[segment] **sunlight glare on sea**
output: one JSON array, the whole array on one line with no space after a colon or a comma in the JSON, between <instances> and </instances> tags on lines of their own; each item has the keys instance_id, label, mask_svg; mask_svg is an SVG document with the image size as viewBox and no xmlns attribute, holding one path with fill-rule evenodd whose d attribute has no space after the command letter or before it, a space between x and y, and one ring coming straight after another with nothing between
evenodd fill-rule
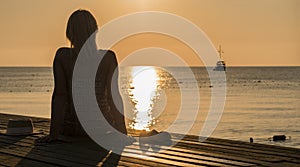
<instances>
[{"instance_id":1,"label":"sunlight glare on sea","mask_svg":"<svg viewBox=\"0 0 300 167\"><path fill-rule=\"evenodd\" d=\"M146 130L148 131L150 126L154 123L154 120L152 115L152 111L154 103L154 99L156 98L157 94L157 83L158 77L155 68L151 67L133 67L131 73L132 81L131 79L130 85L130 89L128 89L130 97L131 102L134 104L134 113L133 122L129 125L131 129L140 130Z\"/></svg>"}]
</instances>

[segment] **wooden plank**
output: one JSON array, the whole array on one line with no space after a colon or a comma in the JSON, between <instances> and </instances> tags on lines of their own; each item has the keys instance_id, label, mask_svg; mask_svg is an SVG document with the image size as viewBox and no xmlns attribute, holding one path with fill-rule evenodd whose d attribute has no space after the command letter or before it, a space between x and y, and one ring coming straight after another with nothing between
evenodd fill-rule
<instances>
[{"instance_id":1,"label":"wooden plank","mask_svg":"<svg viewBox=\"0 0 300 167\"><path fill-rule=\"evenodd\" d=\"M52 164L52 165L65 166L79 166L77 167L83 166L87 166L87 165L79 163L68 161L61 159L60 159L59 155L52 156L48 154L38 154L30 152L31 149L26 147L23 147L20 151L20 149L11 149L0 148L0 153L18 157L35 161Z\"/></svg>"},{"instance_id":2,"label":"wooden plank","mask_svg":"<svg viewBox=\"0 0 300 167\"><path fill-rule=\"evenodd\" d=\"M167 166L171 165L176 166L248 166L256 165L263 166L280 166L285 165L292 166L296 166L300 165L299 156L300 149L290 148L282 148L278 146L272 146L260 144L228 140L224 139L210 138L203 142L198 142L198 137L190 135L184 136L183 140L179 140L181 134L172 134L173 140L180 143L172 147L160 147L160 152L156 154L154 151L148 150L153 155L145 155L141 154L138 143L130 146L125 149L121 157L113 154L106 154L106 157L100 158L92 155L99 155L99 149L93 145L77 142L67 143L60 143L38 146L34 146L34 141L38 136L28 136L24 138L16 137L12 137L0 135L0 157L0 161L6 157L1 157L2 154L12 158L21 160L25 163L33 161L32 164L47 163L59 165L75 166L72 164L91 165L96 166L106 165L131 166L135 165L140 166ZM49 132L49 119L39 118L32 118L35 128L44 130L46 133ZM0 128L5 128L7 120L12 118L14 119L27 118L29 117L18 116L6 114L0 114ZM6 165L0 162L0 165ZM65 165L61 162L67 162ZM40 161L37 157L41 157Z\"/></svg>"},{"instance_id":3,"label":"wooden plank","mask_svg":"<svg viewBox=\"0 0 300 167\"><path fill-rule=\"evenodd\" d=\"M213 162L198 160L193 159L185 158L181 156L172 156L165 154L154 154L151 156L141 155L137 157L139 157L143 159L167 164L172 165L172 164L178 166L218 166L229 166L229 165ZM130 157L134 157L138 155L139 154L136 154L141 152L138 150L130 150L128 149L127 151L126 149L122 155Z\"/></svg>"},{"instance_id":4,"label":"wooden plank","mask_svg":"<svg viewBox=\"0 0 300 167\"><path fill-rule=\"evenodd\" d=\"M298 164L296 164L288 162L279 162L277 165L281 167L299 167L300 165Z\"/></svg>"},{"instance_id":5,"label":"wooden plank","mask_svg":"<svg viewBox=\"0 0 300 167\"><path fill-rule=\"evenodd\" d=\"M71 144L66 144L62 145L62 143L60 144L50 144L43 146L38 146L34 149L40 150L38 151L56 152L62 156L67 156L69 159L71 154L72 156L70 157L74 158L81 160L94 158L94 157L99 154L95 154L100 152L89 152L85 149L79 149L78 151L78 146ZM11 138L12 141L6 141L7 143L24 147L25 146L29 146L34 147L33 144L34 143L33 140L23 139L20 141L16 142L17 139ZM66 147L72 149L70 149L66 151Z\"/></svg>"},{"instance_id":6,"label":"wooden plank","mask_svg":"<svg viewBox=\"0 0 300 167\"><path fill-rule=\"evenodd\" d=\"M222 154L223 157L227 156L232 157L229 159L233 159L242 158L244 162L252 163L261 165L266 166L270 166L270 167L275 165L274 163L282 160L276 159L277 160L276 162L272 156L268 157L270 158L269 160L266 156L265 158L257 157L254 155L249 154L242 152L226 150L227 149L213 149L205 147L200 147L189 145L180 144L176 146L179 147L183 149L189 149L197 151L206 151L206 152ZM272 161L274 162L270 162L270 159L274 160Z\"/></svg>"},{"instance_id":7,"label":"wooden plank","mask_svg":"<svg viewBox=\"0 0 300 167\"><path fill-rule=\"evenodd\" d=\"M207 143L221 145L229 145L237 147L246 147L251 148L256 147L256 149L266 150L270 150L274 151L275 150L293 153L299 153L300 150L298 148L284 147L280 146L263 144L257 143L251 143L242 141L225 139L214 138L210 137L205 140L204 143ZM177 139L181 138L186 141L194 141L198 142L199 141L199 137L198 136L186 135L183 138L183 135L177 134L172 134L173 139Z\"/></svg>"},{"instance_id":8,"label":"wooden plank","mask_svg":"<svg viewBox=\"0 0 300 167\"><path fill-rule=\"evenodd\" d=\"M8 166L15 166L19 163L18 162L22 160L21 158L16 157L1 153L0 154L0 164Z\"/></svg>"},{"instance_id":9,"label":"wooden plank","mask_svg":"<svg viewBox=\"0 0 300 167\"><path fill-rule=\"evenodd\" d=\"M49 163L44 163L27 159L22 158L0 153L0 161L3 166L27 166L34 167L32 166L41 167L55 167L55 165L47 164Z\"/></svg>"},{"instance_id":10,"label":"wooden plank","mask_svg":"<svg viewBox=\"0 0 300 167\"><path fill-rule=\"evenodd\" d=\"M226 149L238 150L250 152L257 153L266 154L271 155L269 154L276 156L286 156L286 154L283 154L279 152L269 152L261 149L257 147L248 148L240 147L233 146L229 146L223 143L217 143L213 144L206 142L191 141L187 140L177 140L177 142L182 143L190 144L191 145L195 145L211 147L225 148ZM294 156L296 155L292 155L290 156ZM255 145L254 143L253 145Z\"/></svg>"},{"instance_id":11,"label":"wooden plank","mask_svg":"<svg viewBox=\"0 0 300 167\"><path fill-rule=\"evenodd\" d=\"M273 145L269 145L256 143L251 143L240 141L236 141L225 139L208 138L208 139L203 142L204 143L220 145L236 147L242 148L257 149L255 150L269 151L274 152L274 150L277 150L277 152L283 152L298 156L295 158L300 158L299 151L300 153L300 150L295 148L283 147ZM190 141L199 142L198 137L189 135L182 138L186 141ZM174 139L177 138L178 140L178 136L176 137L174 137Z\"/></svg>"},{"instance_id":12,"label":"wooden plank","mask_svg":"<svg viewBox=\"0 0 300 167\"><path fill-rule=\"evenodd\" d=\"M38 149L41 149L41 147L48 148L54 148L50 150L47 151L49 152L53 152L53 150L58 150L60 151L56 154L60 154L60 158L64 157L64 161L65 160L71 157L70 156L71 154L73 159L74 158L81 160L85 158L89 158L90 161L94 154L95 156L96 154L96 152L92 150L83 150L85 149L78 150L74 149L75 147L79 148L76 145L72 144L66 144L62 145L51 145L38 147ZM161 163L155 161L151 162L145 162L145 160L139 160L138 162L136 158L134 162L134 163L141 162L143 165L147 164L151 166L161 166L164 164L159 164ZM64 150L60 149L61 148L67 148L71 149L69 151L71 152L67 152L67 155L64 155ZM123 164L127 164L126 162L128 161L131 163L133 163L133 162L128 160L128 158L122 158L123 161L125 161L120 163ZM78 155L84 155L89 154L89 157L76 157L76 152L78 152L77 156ZM21 144L20 142L18 143L13 141L9 144ZM23 143L24 145L22 146L28 146L28 143ZM175 161L174 163L178 165L180 164ZM84 162L90 165L91 165L90 163L86 162ZM46 155L50 157L49 153ZM137 156L139 155L134 155L134 157ZM181 163L180 163L181 165L183 164ZM96 164L91 164L94 165ZM23 148L22 150L24 150ZM131 157L130 159L132 159ZM169 165L171 165L170 163ZM83 153L85 154L82 154Z\"/></svg>"},{"instance_id":13,"label":"wooden plank","mask_svg":"<svg viewBox=\"0 0 300 167\"><path fill-rule=\"evenodd\" d=\"M199 154L199 152L193 151L186 151L186 149L179 149L175 147L159 147L160 151L159 150L159 154L155 154L158 156L167 155L167 156L171 156L175 159L178 157L184 158L188 158L190 160L188 161L201 162L208 162L207 164L211 162L214 163L218 163L223 165L227 165L244 166L250 166L255 164L253 164L236 161L225 159L218 158L209 156L206 154ZM128 147L131 149L139 150L138 148ZM153 152L149 151L149 152L154 154L157 152Z\"/></svg>"},{"instance_id":14,"label":"wooden plank","mask_svg":"<svg viewBox=\"0 0 300 167\"><path fill-rule=\"evenodd\" d=\"M178 157L178 155L180 155L180 154L178 154L176 155L176 154L171 154L171 155L175 155L174 158ZM194 155L187 155L185 156L185 159L186 157L194 156ZM136 150L138 150L138 148L135 148ZM24 144L28 146L28 144ZM183 155L180 156L184 157ZM66 148L66 146L63 147ZM23 139L22 141L24 141ZM74 146L72 146L74 148ZM61 150L62 152L63 150ZM74 149L73 149L74 152ZM132 149L132 148L131 148ZM163 154L162 154L163 155ZM195 158L194 158L195 159ZM200 160L200 159L199 160ZM176 161L176 160L175 160ZM211 160L210 161L211 161ZM199 161L200 162L200 161ZM174 163L174 162L173 163ZM176 162L175 163L176 163Z\"/></svg>"},{"instance_id":15,"label":"wooden plank","mask_svg":"<svg viewBox=\"0 0 300 167\"><path fill-rule=\"evenodd\" d=\"M54 150L59 150L58 154L60 154L59 158L65 160L67 160L76 162L77 158L79 159L81 164L82 163L90 165L96 165L94 164L90 164L89 161L83 161L83 159L82 158L76 157L76 156L77 155L72 153L74 153L75 150L73 149L71 153L74 155L72 155L72 158L69 153L67 156L65 156L62 154L62 150L58 149L61 147L64 147L64 149L66 145L65 144L63 145L56 145L56 148L55 146ZM143 160L139 161L143 164L150 164L152 167L153 165L156 166L160 164L166 164L170 165L174 164L177 166L181 166L188 165L181 162L177 162L176 160L171 162L171 160L166 160L158 158L156 158L156 160L152 162L147 162L147 163ZM53 155L54 154L50 154L54 151L51 149L53 151L48 150L47 154L43 153L45 152L38 151L30 152L33 154L45 155L48 157L53 157L56 153ZM16 148L11 149L11 148L9 149L14 150L23 151L26 149L24 148L20 149ZM133 154L131 158L139 156L140 155ZM72 144L71 146L69 143L69 146L73 147L73 148L77 146ZM83 153L85 153L88 151L92 151L90 150L82 150L86 152ZM17 143L11 143L14 144L19 144ZM126 159L122 159L125 161L126 161ZM73 158L75 157L75 161ZM94 155L96 154L94 153L93 153ZM82 151L81 154L82 156ZM53 146L51 147L53 148ZM1 148L0 150L1 152ZM39 148L40 150L40 147Z\"/></svg>"},{"instance_id":16,"label":"wooden plank","mask_svg":"<svg viewBox=\"0 0 300 167\"><path fill-rule=\"evenodd\" d=\"M180 165L195 164L199 165L204 164L209 165L222 165L221 163L216 163L212 161L201 161L203 160L192 158L194 159L187 159L187 157L191 158L188 156L185 157L181 156L173 156L176 154L171 155L163 154L157 154L159 155L155 156L155 162L166 163L170 165L171 164ZM29 146L31 145L27 143L22 143L22 142L24 139L18 142L12 141L8 144L13 144L15 145L22 144L22 146ZM127 153L132 153L127 155L131 155L134 157L139 156L138 154L134 154L132 150L131 152L128 148L127 151ZM61 149L59 153L61 154L64 152ZM48 156L50 156L49 153L50 150L48 150ZM67 145L62 146L65 148L66 146ZM73 148L75 147L76 146L72 145ZM76 157L75 153L73 156L73 157L75 156ZM73 154L75 150L73 149ZM178 161L181 161L179 164ZM226 165L224 164L223 164L224 167ZM134 153L138 153L140 152L136 152ZM83 157L79 157L77 158L81 158ZM41 147L38 148L41 149ZM59 156L62 157L62 156L63 155ZM87 164L89 163L87 162L86 162ZM55 150L57 149L56 147ZM6 142L8 142L7 140ZM125 150L124 152L126 152ZM185 163L187 164L184 164Z\"/></svg>"},{"instance_id":17,"label":"wooden plank","mask_svg":"<svg viewBox=\"0 0 300 167\"><path fill-rule=\"evenodd\" d=\"M251 155L257 157L269 159L267 161L273 162L271 161L277 161L291 159L299 159L298 156L299 155L289 154L284 152L266 151L254 149L248 149L239 147L227 146L213 144L209 144L202 142L203 143L190 141L181 140L180 143L184 143L188 145L192 145L200 147L206 147L223 150L234 152L238 152L247 155ZM300 164L300 161L299 162Z\"/></svg>"},{"instance_id":18,"label":"wooden plank","mask_svg":"<svg viewBox=\"0 0 300 167\"><path fill-rule=\"evenodd\" d=\"M50 158L57 160L61 160L62 163L60 163L54 162L58 164L56 165L71 164L68 162L79 164L83 166L86 165L92 165L94 166L98 164L102 159L97 159L97 156L100 154L96 154L90 155L89 159L86 157L79 157L76 155L80 155L80 154L74 154L73 152L69 152L69 154L62 154L62 150L59 148L62 147L65 145L56 145L56 147L52 147L53 148L49 149L50 147L46 147L49 148L45 150L39 149L41 148L27 147L12 147L8 149L13 152L18 152L18 153L22 152L35 156L30 156L33 157L39 157L39 161L40 160L48 162L52 162L47 160L49 159ZM85 155L82 153L87 153L85 152L81 152L81 156L82 155ZM47 159L46 161L43 157L47 157ZM0 153L2 151L4 150L0 149ZM11 144L14 145L16 145L16 143ZM10 145L8 144L8 146L12 146ZM10 152L9 152L9 153L13 154ZM108 154L108 153L109 152L105 153Z\"/></svg>"},{"instance_id":19,"label":"wooden plank","mask_svg":"<svg viewBox=\"0 0 300 167\"><path fill-rule=\"evenodd\" d=\"M201 151L196 151L189 149L178 147L172 147L168 149L175 151L184 152L196 155L200 155L209 158L215 158L229 162L233 162L235 165L242 166L246 165L247 166L248 164L252 164L256 165L264 163L264 161L254 160L250 160L247 158L237 157L239 156L226 155L222 153L221 154L209 152ZM242 164L239 164L240 163Z\"/></svg>"}]
</instances>

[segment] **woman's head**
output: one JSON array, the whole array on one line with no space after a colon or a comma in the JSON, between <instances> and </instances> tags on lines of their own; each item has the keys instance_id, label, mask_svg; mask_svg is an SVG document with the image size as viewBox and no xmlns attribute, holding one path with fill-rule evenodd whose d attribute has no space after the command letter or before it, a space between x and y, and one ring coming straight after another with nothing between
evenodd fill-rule
<instances>
[{"instance_id":1,"label":"woman's head","mask_svg":"<svg viewBox=\"0 0 300 167\"><path fill-rule=\"evenodd\" d=\"M72 47L80 49L88 38L97 30L97 24L96 20L90 12L85 10L78 10L74 12L73 12L69 19L67 24L66 35L69 40L70 40L71 44Z\"/></svg>"}]
</instances>

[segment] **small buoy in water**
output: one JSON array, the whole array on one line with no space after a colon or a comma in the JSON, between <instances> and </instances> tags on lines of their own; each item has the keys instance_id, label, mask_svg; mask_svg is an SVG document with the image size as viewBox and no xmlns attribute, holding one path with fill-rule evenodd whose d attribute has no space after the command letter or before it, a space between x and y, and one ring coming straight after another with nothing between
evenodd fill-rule
<instances>
[{"instance_id":1,"label":"small buoy in water","mask_svg":"<svg viewBox=\"0 0 300 167\"><path fill-rule=\"evenodd\" d=\"M273 137L273 141L285 141L286 140L286 136L284 135L274 135Z\"/></svg>"},{"instance_id":2,"label":"small buoy in water","mask_svg":"<svg viewBox=\"0 0 300 167\"><path fill-rule=\"evenodd\" d=\"M250 137L250 143L253 143L253 139L254 138Z\"/></svg>"}]
</instances>

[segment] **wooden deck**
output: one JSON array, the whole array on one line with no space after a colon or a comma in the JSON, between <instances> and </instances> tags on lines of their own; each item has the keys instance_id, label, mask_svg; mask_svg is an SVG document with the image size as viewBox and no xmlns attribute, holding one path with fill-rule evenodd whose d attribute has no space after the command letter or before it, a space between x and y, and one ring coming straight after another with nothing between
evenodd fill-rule
<instances>
[{"instance_id":1,"label":"wooden deck","mask_svg":"<svg viewBox=\"0 0 300 167\"><path fill-rule=\"evenodd\" d=\"M39 135L20 137L13 137L4 135L0 135L0 166L73 166L71 167L80 166L272 166L300 166L300 149L282 147L221 139L214 138L210 138L203 142L198 142L197 136L185 136L183 140L179 140L180 134L172 134L172 140L178 143L172 148L164 147L160 148L160 153L150 155L140 154L140 146L137 142L132 145L125 148L123 152L122 156L109 152L90 142L77 141L69 142L58 142L45 145L35 145L34 141ZM41 118L32 118L35 129L44 131L48 134L49 126L49 120ZM22 116L0 114L0 129L5 129L8 119L16 119L25 118Z\"/></svg>"}]
</instances>

